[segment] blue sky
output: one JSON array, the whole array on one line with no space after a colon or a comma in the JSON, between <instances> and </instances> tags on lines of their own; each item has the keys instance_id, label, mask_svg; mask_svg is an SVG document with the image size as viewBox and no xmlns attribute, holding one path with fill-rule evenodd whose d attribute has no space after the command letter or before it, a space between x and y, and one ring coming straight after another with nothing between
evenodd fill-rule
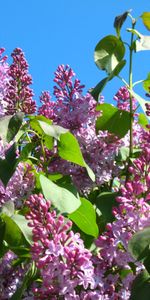
<instances>
[{"instance_id":1,"label":"blue sky","mask_svg":"<svg viewBox=\"0 0 150 300\"><path fill-rule=\"evenodd\" d=\"M95 0L16 0L6 0L1 2L1 25L0 40L1 46L6 47L6 54L9 55L15 47L21 47L25 53L28 62L30 66L30 73L33 78L33 87L37 101L42 90L49 90L52 92L54 72L59 64L69 64L74 70L77 76L86 86L86 90L97 84L101 79L105 77L105 73L99 70L94 63L93 57L94 49L99 40L109 34L116 34L113 25L115 16L120 14L129 9L132 9L132 15L136 17L141 15L143 11L150 11L150 1L146 0L124 0L109 0L105 1ZM135 54L134 63L134 80L144 79L150 70L150 51L144 51ZM106 88L103 93L107 102L111 102L114 94L121 84L118 79L114 79ZM150 34L144 27L140 19L137 28L140 32L147 35ZM122 32L126 41L129 37L129 33L126 33L126 27L132 27L129 21L123 27ZM127 79L127 67L123 74Z\"/></svg>"}]
</instances>

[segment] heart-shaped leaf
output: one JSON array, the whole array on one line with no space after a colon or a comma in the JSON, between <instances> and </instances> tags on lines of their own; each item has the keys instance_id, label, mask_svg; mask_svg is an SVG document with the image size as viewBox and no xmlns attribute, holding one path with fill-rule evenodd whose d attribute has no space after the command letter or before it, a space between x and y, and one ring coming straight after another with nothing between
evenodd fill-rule
<instances>
[{"instance_id":1,"label":"heart-shaped leaf","mask_svg":"<svg viewBox=\"0 0 150 300\"><path fill-rule=\"evenodd\" d=\"M118 64L123 58L125 53L125 48L123 42L115 36L111 35L104 37L97 45L95 49L94 55L94 59L96 64L101 70L105 70L108 74L109 75L115 68Z\"/></svg>"},{"instance_id":2,"label":"heart-shaped leaf","mask_svg":"<svg viewBox=\"0 0 150 300\"><path fill-rule=\"evenodd\" d=\"M68 190L64 188L60 187L44 176L40 174L39 178L41 186L44 196L47 201L51 201L52 204L62 213L71 213L78 209L81 204L81 200Z\"/></svg>"}]
</instances>

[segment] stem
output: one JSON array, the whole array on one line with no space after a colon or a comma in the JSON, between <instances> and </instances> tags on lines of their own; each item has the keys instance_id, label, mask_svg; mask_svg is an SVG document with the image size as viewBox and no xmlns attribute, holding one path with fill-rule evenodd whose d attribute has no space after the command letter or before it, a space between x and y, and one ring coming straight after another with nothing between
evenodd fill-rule
<instances>
[{"instance_id":1,"label":"stem","mask_svg":"<svg viewBox=\"0 0 150 300\"><path fill-rule=\"evenodd\" d=\"M133 114L133 106L132 99L132 95L130 92L130 140L129 153L129 157L132 157L133 153L133 123L134 119ZM131 33L130 51L129 64L129 87L131 91L133 87L133 77L132 70L133 54L133 43L134 35L135 34ZM135 24L135 20L132 20L132 29L134 29L136 22Z\"/></svg>"},{"instance_id":2,"label":"stem","mask_svg":"<svg viewBox=\"0 0 150 300\"><path fill-rule=\"evenodd\" d=\"M125 79L118 74L117 77L124 83L127 88L129 87L129 86Z\"/></svg>"},{"instance_id":3,"label":"stem","mask_svg":"<svg viewBox=\"0 0 150 300\"><path fill-rule=\"evenodd\" d=\"M132 95L130 92L130 137L129 154L127 170L126 179L126 183L128 180L130 175L128 170L131 162L130 163L130 158L132 158L133 154L133 125L134 117L133 106L132 99ZM129 62L129 83L128 85L130 90L132 90L133 86L133 75L132 71L133 53L133 43L134 35L135 34L131 33L130 49ZM136 23L135 19L132 19L132 29L134 29Z\"/></svg>"},{"instance_id":4,"label":"stem","mask_svg":"<svg viewBox=\"0 0 150 300\"><path fill-rule=\"evenodd\" d=\"M144 80L141 80L134 82L132 86L134 87L134 86L143 82L144 82Z\"/></svg>"}]
</instances>

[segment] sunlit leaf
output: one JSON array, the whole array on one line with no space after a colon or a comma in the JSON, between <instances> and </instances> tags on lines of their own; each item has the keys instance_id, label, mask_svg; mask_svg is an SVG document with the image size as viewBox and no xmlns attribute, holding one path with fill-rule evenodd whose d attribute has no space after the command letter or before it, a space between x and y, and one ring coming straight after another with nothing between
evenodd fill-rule
<instances>
[{"instance_id":1,"label":"sunlit leaf","mask_svg":"<svg viewBox=\"0 0 150 300\"><path fill-rule=\"evenodd\" d=\"M25 217L25 216L18 214L14 214L11 218L20 229L24 237L29 244L32 244L32 231L31 227L28 226L28 222Z\"/></svg>"},{"instance_id":2,"label":"sunlit leaf","mask_svg":"<svg viewBox=\"0 0 150 300\"><path fill-rule=\"evenodd\" d=\"M42 175L40 175L39 179L44 196L47 201L51 201L52 204L62 213L71 213L78 209L81 204L81 200L68 190L64 188L60 187L54 183L49 179Z\"/></svg>"},{"instance_id":3,"label":"sunlit leaf","mask_svg":"<svg viewBox=\"0 0 150 300\"><path fill-rule=\"evenodd\" d=\"M95 49L94 55L94 59L96 64L101 70L105 70L108 74L109 75L115 68L118 64L123 58L125 53L125 48L123 42L115 36L111 35L104 37L97 45Z\"/></svg>"},{"instance_id":4,"label":"sunlit leaf","mask_svg":"<svg viewBox=\"0 0 150 300\"><path fill-rule=\"evenodd\" d=\"M147 118L145 114L141 113L140 113L138 117L138 122L146 131L147 129L147 127L146 127L149 123Z\"/></svg>"},{"instance_id":5,"label":"sunlit leaf","mask_svg":"<svg viewBox=\"0 0 150 300\"><path fill-rule=\"evenodd\" d=\"M150 12L144 12L141 16L143 23L148 30L150 30Z\"/></svg>"},{"instance_id":6,"label":"sunlit leaf","mask_svg":"<svg viewBox=\"0 0 150 300\"><path fill-rule=\"evenodd\" d=\"M74 212L68 216L82 231L89 235L96 237L98 236L98 227L96 223L96 215L95 210L92 204L88 200L84 198L80 198L81 202L81 204L79 208Z\"/></svg>"},{"instance_id":7,"label":"sunlit leaf","mask_svg":"<svg viewBox=\"0 0 150 300\"><path fill-rule=\"evenodd\" d=\"M148 73L147 77L143 82L143 86L144 90L148 93L150 93L150 73Z\"/></svg>"},{"instance_id":8,"label":"sunlit leaf","mask_svg":"<svg viewBox=\"0 0 150 300\"><path fill-rule=\"evenodd\" d=\"M46 122L39 120L38 121L38 122L44 133L49 136L53 137L58 140L60 139L60 135L64 133L68 132L68 129L62 127L58 125L51 125L46 123Z\"/></svg>"},{"instance_id":9,"label":"sunlit leaf","mask_svg":"<svg viewBox=\"0 0 150 300\"><path fill-rule=\"evenodd\" d=\"M19 130L22 124L24 116L24 113L20 112L17 112L10 120L8 126L7 137L7 141L10 142L15 137Z\"/></svg>"},{"instance_id":10,"label":"sunlit leaf","mask_svg":"<svg viewBox=\"0 0 150 300\"><path fill-rule=\"evenodd\" d=\"M79 144L77 140L73 134L69 132L60 135L60 139L58 142L58 153L61 158L62 158L78 165L86 168L88 174L91 179L91 180L95 181L95 176L93 172L90 168L86 163L82 155Z\"/></svg>"},{"instance_id":11,"label":"sunlit leaf","mask_svg":"<svg viewBox=\"0 0 150 300\"><path fill-rule=\"evenodd\" d=\"M14 139L14 138L18 132L22 124L23 119L24 115L22 112L18 112L12 116L12 115L5 116L0 118L0 135L5 145L5 143L9 142Z\"/></svg>"},{"instance_id":12,"label":"sunlit leaf","mask_svg":"<svg viewBox=\"0 0 150 300\"><path fill-rule=\"evenodd\" d=\"M140 40L137 40L136 43L136 52L146 50L150 50L150 36L147 36L141 35Z\"/></svg>"},{"instance_id":13,"label":"sunlit leaf","mask_svg":"<svg viewBox=\"0 0 150 300\"><path fill-rule=\"evenodd\" d=\"M14 213L14 208L15 210L14 203L12 200L11 200L7 201L7 202L3 204L1 211L1 213L5 214L11 217Z\"/></svg>"}]
</instances>

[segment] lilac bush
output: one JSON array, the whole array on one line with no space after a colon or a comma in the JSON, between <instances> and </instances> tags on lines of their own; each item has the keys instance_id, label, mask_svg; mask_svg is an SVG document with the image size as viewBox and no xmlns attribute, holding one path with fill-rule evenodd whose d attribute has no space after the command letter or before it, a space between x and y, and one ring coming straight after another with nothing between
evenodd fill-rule
<instances>
[{"instance_id":1,"label":"lilac bush","mask_svg":"<svg viewBox=\"0 0 150 300\"><path fill-rule=\"evenodd\" d=\"M7 64L7 57L3 55L5 49L0 48L0 209L0 300L38 300L42 299L87 300L148 300L150 288L150 249L150 149L149 102L138 95L133 89L140 81L132 83L132 61L133 51L142 51L141 36L135 29L137 20L127 11L122 15L115 18L114 26L117 34L104 37L97 45L95 49L95 62L99 69L106 71L107 76L85 94L84 87L69 65L59 65L55 73L53 95L48 91L43 91L40 97L40 108L33 98L34 94L30 87L32 79L28 72L28 65L23 52L20 48L13 49L12 58L12 64ZM126 63L124 59L126 43L121 40L121 28L127 17L131 19L132 28L127 29L131 36L131 43L129 47L129 83L119 74ZM116 106L106 103L102 93L103 87L115 76L119 77L124 84L114 96ZM146 12L141 15L144 24L149 31L150 13ZM150 80L149 75L143 82L143 87L147 95L149 95ZM145 36L146 49L150 47L148 43L149 37ZM140 104L145 114L138 109ZM107 53L107 60L104 54Z\"/></svg>"}]
</instances>

